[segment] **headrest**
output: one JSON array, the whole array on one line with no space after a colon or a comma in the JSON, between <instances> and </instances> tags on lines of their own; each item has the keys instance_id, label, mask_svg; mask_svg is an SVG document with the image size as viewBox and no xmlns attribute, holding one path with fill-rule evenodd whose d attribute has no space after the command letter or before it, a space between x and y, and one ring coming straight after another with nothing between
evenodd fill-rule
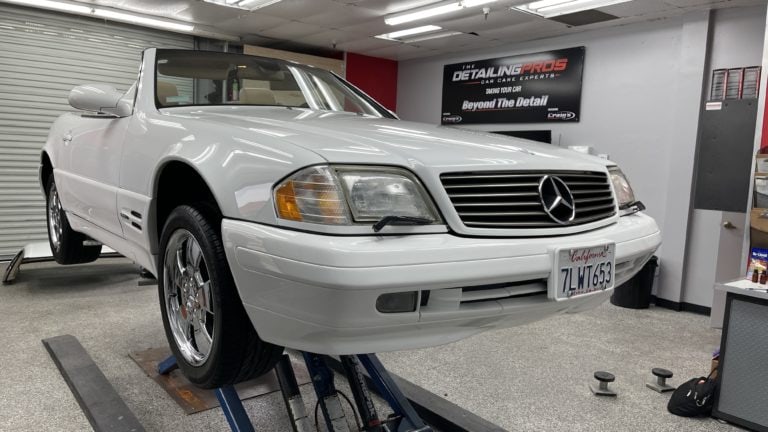
<instances>
[{"instance_id":1,"label":"headrest","mask_svg":"<svg viewBox=\"0 0 768 432\"><path fill-rule=\"evenodd\" d=\"M239 92L239 102L243 104L266 105L276 105L276 100L272 90L261 88L242 88Z\"/></svg>"},{"instance_id":2,"label":"headrest","mask_svg":"<svg viewBox=\"0 0 768 432\"><path fill-rule=\"evenodd\" d=\"M157 81L157 89L156 93L159 100L162 105L167 105L169 104L167 99L170 97L174 97L178 96L178 91L177 86L173 84L168 82L161 81Z\"/></svg>"}]
</instances>

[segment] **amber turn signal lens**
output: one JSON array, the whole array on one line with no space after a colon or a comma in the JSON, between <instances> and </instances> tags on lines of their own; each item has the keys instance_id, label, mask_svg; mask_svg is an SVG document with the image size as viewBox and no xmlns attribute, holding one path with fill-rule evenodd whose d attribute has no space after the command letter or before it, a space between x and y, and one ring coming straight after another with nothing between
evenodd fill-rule
<instances>
[{"instance_id":1,"label":"amber turn signal lens","mask_svg":"<svg viewBox=\"0 0 768 432\"><path fill-rule=\"evenodd\" d=\"M278 214L281 218L289 220L300 221L303 219L296 200L295 193L292 181L288 181L282 185L277 189L275 194Z\"/></svg>"}]
</instances>

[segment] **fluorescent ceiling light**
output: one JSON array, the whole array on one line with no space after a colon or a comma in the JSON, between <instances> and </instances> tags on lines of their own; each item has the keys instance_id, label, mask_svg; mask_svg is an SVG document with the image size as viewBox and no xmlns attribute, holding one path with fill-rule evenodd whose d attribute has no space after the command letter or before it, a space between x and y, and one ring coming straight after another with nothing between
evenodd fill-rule
<instances>
[{"instance_id":1,"label":"fluorescent ceiling light","mask_svg":"<svg viewBox=\"0 0 768 432\"><path fill-rule=\"evenodd\" d=\"M447 37L463 34L462 32L454 31L446 32L426 35L422 36L418 36L414 38L403 39L402 41L405 43L409 43L420 42L430 40Z\"/></svg>"},{"instance_id":2,"label":"fluorescent ceiling light","mask_svg":"<svg viewBox=\"0 0 768 432\"><path fill-rule=\"evenodd\" d=\"M11 3L26 5L39 8L82 14L91 14L93 9L89 6L87 6L48 0L10 0Z\"/></svg>"},{"instance_id":3,"label":"fluorescent ceiling light","mask_svg":"<svg viewBox=\"0 0 768 432\"><path fill-rule=\"evenodd\" d=\"M385 19L385 23L389 25L397 25L409 22L428 18L461 10L465 8L477 6L498 1L496 0L464 0L419 10L405 14Z\"/></svg>"},{"instance_id":4,"label":"fluorescent ceiling light","mask_svg":"<svg viewBox=\"0 0 768 432\"><path fill-rule=\"evenodd\" d=\"M271 5L283 0L203 0L204 2L241 9L250 10L255 10L263 8Z\"/></svg>"},{"instance_id":5,"label":"fluorescent ceiling light","mask_svg":"<svg viewBox=\"0 0 768 432\"><path fill-rule=\"evenodd\" d=\"M153 27L166 29L184 32L188 32L194 29L193 25L177 22L173 22L126 13L103 9L93 9L93 15L98 17Z\"/></svg>"},{"instance_id":6,"label":"fluorescent ceiling light","mask_svg":"<svg viewBox=\"0 0 768 432\"><path fill-rule=\"evenodd\" d=\"M457 3L449 4L413 12L399 16L385 19L385 23L389 25L395 25L428 18L439 15L457 11L463 8Z\"/></svg>"},{"instance_id":7,"label":"fluorescent ceiling light","mask_svg":"<svg viewBox=\"0 0 768 432\"><path fill-rule=\"evenodd\" d=\"M178 22L163 20L140 15L115 11L110 9L96 8L89 6L68 2L49 0L4 0L9 3L24 5L40 8L97 17L112 20L151 27L183 32L190 32L194 29L194 25Z\"/></svg>"},{"instance_id":8,"label":"fluorescent ceiling light","mask_svg":"<svg viewBox=\"0 0 768 432\"><path fill-rule=\"evenodd\" d=\"M375 36L376 38L392 40L397 40L402 37L417 34L430 32L443 29L441 27L433 25L424 26L387 33Z\"/></svg>"},{"instance_id":9,"label":"fluorescent ceiling light","mask_svg":"<svg viewBox=\"0 0 768 432\"><path fill-rule=\"evenodd\" d=\"M539 0L523 5L515 6L515 9L534 14L547 18L588 10L604 7L627 2L632 0Z\"/></svg>"}]
</instances>

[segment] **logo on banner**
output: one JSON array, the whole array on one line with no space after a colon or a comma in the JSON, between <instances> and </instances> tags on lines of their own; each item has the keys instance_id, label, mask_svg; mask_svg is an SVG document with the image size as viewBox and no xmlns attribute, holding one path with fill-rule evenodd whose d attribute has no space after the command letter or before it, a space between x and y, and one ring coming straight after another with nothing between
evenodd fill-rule
<instances>
[{"instance_id":1,"label":"logo on banner","mask_svg":"<svg viewBox=\"0 0 768 432\"><path fill-rule=\"evenodd\" d=\"M549 112L547 115L547 119L550 120L569 120L573 119L577 116L574 112L568 111L558 111L554 112Z\"/></svg>"},{"instance_id":2,"label":"logo on banner","mask_svg":"<svg viewBox=\"0 0 768 432\"><path fill-rule=\"evenodd\" d=\"M580 109L585 46L501 57L468 61L443 66L443 86L440 118L442 124L463 125L497 123L552 123L563 122L574 123L580 120Z\"/></svg>"}]
</instances>

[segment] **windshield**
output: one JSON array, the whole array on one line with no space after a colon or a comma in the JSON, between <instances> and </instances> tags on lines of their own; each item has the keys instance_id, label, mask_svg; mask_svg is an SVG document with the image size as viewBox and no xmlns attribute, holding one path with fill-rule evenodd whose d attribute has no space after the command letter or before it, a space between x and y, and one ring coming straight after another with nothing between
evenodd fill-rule
<instances>
[{"instance_id":1,"label":"windshield","mask_svg":"<svg viewBox=\"0 0 768 432\"><path fill-rule=\"evenodd\" d=\"M333 111L343 111L382 117L391 116L383 107L335 75L325 70L284 61L254 56L213 52L182 50L158 50L156 64L156 103L159 108L206 105L245 105L280 106Z\"/></svg>"}]
</instances>

